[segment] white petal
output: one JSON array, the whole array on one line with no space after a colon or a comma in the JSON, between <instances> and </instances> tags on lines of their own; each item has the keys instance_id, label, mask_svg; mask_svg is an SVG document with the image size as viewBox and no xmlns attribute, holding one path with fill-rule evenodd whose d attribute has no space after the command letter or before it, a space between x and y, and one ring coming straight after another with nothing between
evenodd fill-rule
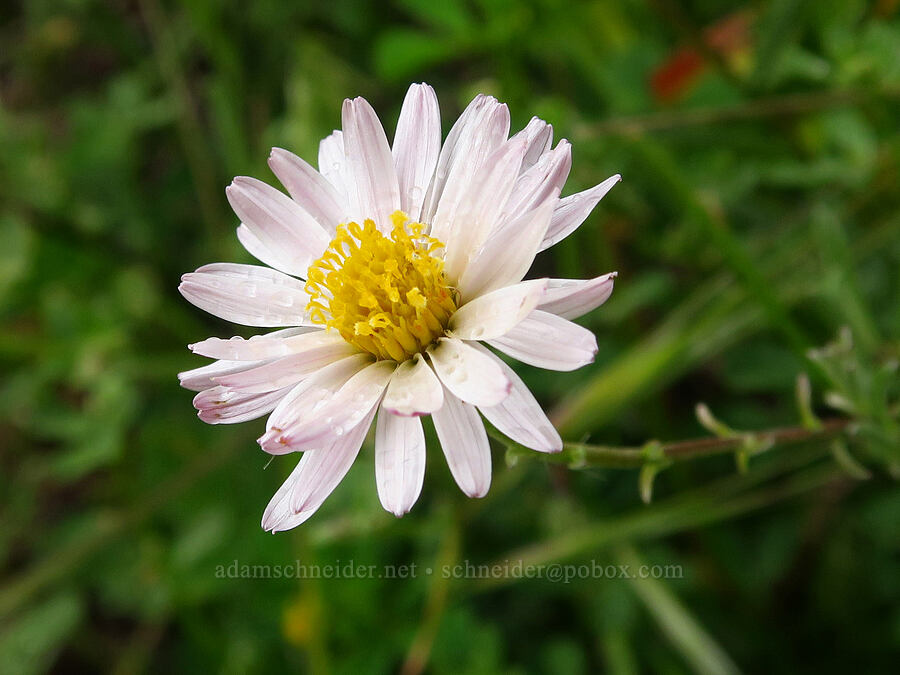
<instances>
[{"instance_id":1,"label":"white petal","mask_svg":"<svg viewBox=\"0 0 900 675\"><path fill-rule=\"evenodd\" d=\"M463 302L488 292L520 282L532 264L550 221L557 199L558 193L550 195L538 208L524 214L519 218L505 225L494 233L469 263L457 287Z\"/></svg>"},{"instance_id":2,"label":"white petal","mask_svg":"<svg viewBox=\"0 0 900 675\"><path fill-rule=\"evenodd\" d=\"M441 146L440 112L436 95L432 87L424 83L411 85L403 102L396 129L392 150L392 154L397 174L400 193L400 208L413 222L418 222L426 193L433 177Z\"/></svg>"},{"instance_id":3,"label":"white petal","mask_svg":"<svg viewBox=\"0 0 900 675\"><path fill-rule=\"evenodd\" d=\"M193 400L193 404L196 409L201 420L210 424L234 424L258 418L272 411L278 403L287 393L289 389L283 389L261 393L245 393L235 392L225 387L217 386L198 393Z\"/></svg>"},{"instance_id":4,"label":"white petal","mask_svg":"<svg viewBox=\"0 0 900 675\"><path fill-rule=\"evenodd\" d=\"M377 408L373 407L354 428L349 430L345 437L331 437L329 445L322 448L318 458L314 456L306 473L295 485L290 497L290 507L296 517L304 520L314 513L334 489L350 468L371 426Z\"/></svg>"},{"instance_id":5,"label":"white petal","mask_svg":"<svg viewBox=\"0 0 900 675\"><path fill-rule=\"evenodd\" d=\"M204 366L183 372L178 374L179 382L182 387L197 392L217 386L212 378L245 371L265 363L265 361L240 361L218 360Z\"/></svg>"},{"instance_id":6,"label":"white petal","mask_svg":"<svg viewBox=\"0 0 900 675\"><path fill-rule=\"evenodd\" d=\"M360 448L371 426L375 411L374 407L355 428L349 431L346 437L338 437L331 439L330 445L310 452L311 457L304 473L294 485L290 495L290 509L294 513L290 521L293 526L308 519L321 505L344 477L358 454Z\"/></svg>"},{"instance_id":7,"label":"white petal","mask_svg":"<svg viewBox=\"0 0 900 675\"><path fill-rule=\"evenodd\" d=\"M617 271L588 280L562 279L550 279L543 298L536 309L555 314L566 319L575 319L589 312L604 303L611 296Z\"/></svg>"},{"instance_id":8,"label":"white petal","mask_svg":"<svg viewBox=\"0 0 900 675\"><path fill-rule=\"evenodd\" d=\"M231 322L258 327L299 326L309 323L306 307L309 297L299 280L270 268L252 265L219 263L204 266L191 273L185 274L178 289L189 302L214 315Z\"/></svg>"},{"instance_id":9,"label":"white petal","mask_svg":"<svg viewBox=\"0 0 900 675\"><path fill-rule=\"evenodd\" d=\"M436 344L429 347L427 352L438 377L446 388L456 397L470 404L489 406L496 405L508 395L511 384L495 362L458 339L442 338Z\"/></svg>"},{"instance_id":10,"label":"white petal","mask_svg":"<svg viewBox=\"0 0 900 675\"><path fill-rule=\"evenodd\" d=\"M268 161L270 168L294 200L317 221L331 237L335 234L337 225L347 221L346 199L339 194L328 180L305 161L289 151L279 148L273 148Z\"/></svg>"},{"instance_id":11,"label":"white petal","mask_svg":"<svg viewBox=\"0 0 900 675\"><path fill-rule=\"evenodd\" d=\"M443 407L432 415L435 428L452 475L463 492L470 497L483 497L489 490L491 478L491 458L489 441L483 424L475 407L461 401L447 391Z\"/></svg>"},{"instance_id":12,"label":"white petal","mask_svg":"<svg viewBox=\"0 0 900 675\"><path fill-rule=\"evenodd\" d=\"M597 350L596 338L590 331L572 322L547 312L536 310L504 336L487 341L490 345L518 360L542 368L561 371L572 371L594 361Z\"/></svg>"},{"instance_id":13,"label":"white petal","mask_svg":"<svg viewBox=\"0 0 900 675\"><path fill-rule=\"evenodd\" d=\"M336 130L320 142L318 156L318 165L319 171L334 188L337 193L342 199L343 210L347 212L348 198L348 187L347 168L344 148L343 135L341 131Z\"/></svg>"},{"instance_id":14,"label":"white petal","mask_svg":"<svg viewBox=\"0 0 900 675\"><path fill-rule=\"evenodd\" d=\"M367 418L345 436L335 439L332 445L304 453L295 469L269 502L262 519L262 526L265 530L274 532L292 529L309 519L334 490L349 470L358 454L372 421L374 409Z\"/></svg>"},{"instance_id":15,"label":"white petal","mask_svg":"<svg viewBox=\"0 0 900 675\"><path fill-rule=\"evenodd\" d=\"M436 375L421 354L416 354L413 358L400 364L392 376L383 400L382 408L396 415L409 416L429 414L440 408L443 402L443 389Z\"/></svg>"},{"instance_id":16,"label":"white petal","mask_svg":"<svg viewBox=\"0 0 900 675\"><path fill-rule=\"evenodd\" d=\"M434 177L423 207L422 220L432 225L431 235L446 243L446 235L452 225L458 208L476 174L485 163L492 152L504 142L509 132L509 112L507 106L499 103L493 97L478 95L469 105L451 129L441 151Z\"/></svg>"},{"instance_id":17,"label":"white petal","mask_svg":"<svg viewBox=\"0 0 900 675\"><path fill-rule=\"evenodd\" d=\"M497 101L491 97L479 94L470 103L453 124L442 146L435 172L428 189L422 210L422 221L431 224L451 169L455 165L456 148L460 141L477 130L476 118L481 115L486 107Z\"/></svg>"},{"instance_id":18,"label":"white petal","mask_svg":"<svg viewBox=\"0 0 900 675\"><path fill-rule=\"evenodd\" d=\"M520 217L523 213L530 211L548 199L552 195L558 196L568 176L571 165L571 145L565 140L561 140L555 149L543 155L536 164L519 176L504 209L501 221L503 222Z\"/></svg>"},{"instance_id":19,"label":"white petal","mask_svg":"<svg viewBox=\"0 0 900 675\"><path fill-rule=\"evenodd\" d=\"M195 353L212 358L239 361L253 361L278 358L321 346L341 341L340 335L332 331L326 331L316 328L289 329L290 333L261 335L246 339L236 336L229 339L211 338L187 346Z\"/></svg>"},{"instance_id":20,"label":"white petal","mask_svg":"<svg viewBox=\"0 0 900 675\"><path fill-rule=\"evenodd\" d=\"M306 453L288 477L282 484L270 500L264 512L261 524L264 530L274 532L288 530L295 526L289 523L294 513L290 510L290 494L301 475L307 471L304 467L313 460L313 453ZM348 468L352 463L352 458Z\"/></svg>"},{"instance_id":21,"label":"white petal","mask_svg":"<svg viewBox=\"0 0 900 675\"><path fill-rule=\"evenodd\" d=\"M399 187L390 148L382 126L375 112L365 99L359 97L344 101L342 116L344 148L348 171L348 185L352 218L361 225L365 219L373 219L381 230L386 232L391 230L390 215L400 207Z\"/></svg>"},{"instance_id":22,"label":"white petal","mask_svg":"<svg viewBox=\"0 0 900 675\"><path fill-rule=\"evenodd\" d=\"M294 385L302 379L337 361L360 352L357 348L342 340L308 349L302 352L264 363L257 367L239 372L221 375L214 378L215 383L239 392L252 393L266 392Z\"/></svg>"},{"instance_id":23,"label":"white petal","mask_svg":"<svg viewBox=\"0 0 900 675\"><path fill-rule=\"evenodd\" d=\"M237 238L246 250L258 260L270 267L286 273L290 273L295 264L289 255L287 251L269 249L245 224L240 224L236 230Z\"/></svg>"},{"instance_id":24,"label":"white petal","mask_svg":"<svg viewBox=\"0 0 900 675\"><path fill-rule=\"evenodd\" d=\"M581 225L601 199L610 191L613 186L621 180L621 176L616 174L594 187L579 193L561 199L553 218L547 234L541 246L542 251L565 238Z\"/></svg>"},{"instance_id":25,"label":"white petal","mask_svg":"<svg viewBox=\"0 0 900 675\"><path fill-rule=\"evenodd\" d=\"M537 279L523 282L493 291L468 302L457 310L450 319L448 329L453 336L465 340L486 340L502 336L524 319L536 306L541 299L545 291L547 279Z\"/></svg>"},{"instance_id":26,"label":"white petal","mask_svg":"<svg viewBox=\"0 0 900 675\"><path fill-rule=\"evenodd\" d=\"M446 238L442 239L446 246L444 273L452 283L461 277L470 259L485 242L494 228L499 225L501 215L515 183L527 145L523 138L505 142L487 160L483 168L475 176L464 196L462 201L445 233Z\"/></svg>"},{"instance_id":27,"label":"white petal","mask_svg":"<svg viewBox=\"0 0 900 675\"><path fill-rule=\"evenodd\" d=\"M294 422L297 418L306 413L307 403L312 402L309 407L320 401L327 400L354 375L371 363L373 358L361 353L340 360L323 368L300 382L284 397L267 420L265 437L280 432Z\"/></svg>"},{"instance_id":28,"label":"white petal","mask_svg":"<svg viewBox=\"0 0 900 675\"><path fill-rule=\"evenodd\" d=\"M522 137L527 138L528 146L522 165L522 170L525 171L536 163L543 154L549 150L552 144L553 136L553 129L551 125L537 117L532 117L527 126L513 136L513 138Z\"/></svg>"},{"instance_id":29,"label":"white petal","mask_svg":"<svg viewBox=\"0 0 900 675\"><path fill-rule=\"evenodd\" d=\"M389 412L382 406L376 423L375 456L376 483L379 498L384 508L399 518L412 508L421 491L424 478L426 455L426 444L422 424L420 418L398 416Z\"/></svg>"},{"instance_id":30,"label":"white petal","mask_svg":"<svg viewBox=\"0 0 900 675\"><path fill-rule=\"evenodd\" d=\"M393 361L378 361L367 366L353 376L336 391L327 396L316 390L309 390L296 399L294 406L295 415L286 426L269 430L259 441L264 450L273 454L282 454L293 451L302 451L319 447L330 438L348 433L378 404L396 366Z\"/></svg>"},{"instance_id":31,"label":"white petal","mask_svg":"<svg viewBox=\"0 0 900 675\"><path fill-rule=\"evenodd\" d=\"M309 265L318 258L330 242L330 238L320 224L287 196L263 182L249 177L237 177L225 191L232 207L242 222L268 250L278 252L289 265L286 271L293 275L305 278Z\"/></svg>"},{"instance_id":32,"label":"white petal","mask_svg":"<svg viewBox=\"0 0 900 675\"><path fill-rule=\"evenodd\" d=\"M498 405L490 407L479 407L480 412L501 432L521 445L540 452L554 453L562 450L563 444L560 436L526 385L508 365L482 345L473 342L469 345L485 355L496 363L512 384L510 394Z\"/></svg>"}]
</instances>

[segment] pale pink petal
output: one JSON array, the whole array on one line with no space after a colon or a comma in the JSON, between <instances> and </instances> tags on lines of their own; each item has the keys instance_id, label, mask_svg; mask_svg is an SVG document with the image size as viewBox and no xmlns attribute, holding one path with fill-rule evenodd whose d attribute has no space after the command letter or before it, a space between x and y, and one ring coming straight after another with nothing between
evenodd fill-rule
<instances>
[{"instance_id":1,"label":"pale pink petal","mask_svg":"<svg viewBox=\"0 0 900 675\"><path fill-rule=\"evenodd\" d=\"M299 477L307 470L303 468L313 459L313 453L305 453L291 473L278 489L267 505L262 518L261 525L264 530L273 532L288 530L295 526L290 524L290 519L294 515L290 508L290 495ZM357 455L354 454L347 467L348 469ZM322 452L317 450L317 454Z\"/></svg>"},{"instance_id":2,"label":"pale pink petal","mask_svg":"<svg viewBox=\"0 0 900 675\"><path fill-rule=\"evenodd\" d=\"M297 383L302 379L337 361L357 353L358 349L341 339L330 344L325 344L269 362L248 370L222 375L213 378L216 384L226 386L235 391L250 393L265 392L283 388Z\"/></svg>"},{"instance_id":3,"label":"pale pink petal","mask_svg":"<svg viewBox=\"0 0 900 675\"><path fill-rule=\"evenodd\" d=\"M543 154L551 149L553 137L553 130L552 126L539 118L534 116L524 128L511 138L525 138L528 144L528 148L523 159L522 166L522 171L525 171L535 164Z\"/></svg>"},{"instance_id":4,"label":"pale pink petal","mask_svg":"<svg viewBox=\"0 0 900 675\"><path fill-rule=\"evenodd\" d=\"M278 190L259 180L247 177L237 177L226 190L226 194L233 209L243 223L269 251L276 251L290 263L286 271L293 275L305 278L309 265L321 255L331 239L317 222L291 199Z\"/></svg>"},{"instance_id":5,"label":"pale pink petal","mask_svg":"<svg viewBox=\"0 0 900 675\"><path fill-rule=\"evenodd\" d=\"M392 150L392 154L397 174L400 193L400 208L413 222L418 222L426 193L433 177L441 147L441 135L440 112L436 95L432 87L424 83L411 85L403 102L396 129Z\"/></svg>"},{"instance_id":6,"label":"pale pink petal","mask_svg":"<svg viewBox=\"0 0 900 675\"><path fill-rule=\"evenodd\" d=\"M241 361L217 360L207 365L179 373L178 376L180 385L185 388L197 392L217 386L212 378L245 371L267 362L265 361Z\"/></svg>"},{"instance_id":7,"label":"pale pink petal","mask_svg":"<svg viewBox=\"0 0 900 675\"><path fill-rule=\"evenodd\" d=\"M610 191L613 186L621 180L621 176L616 174L594 187L579 193L561 199L552 220L546 236L541 246L542 251L565 238L581 225L601 199Z\"/></svg>"},{"instance_id":8,"label":"pale pink petal","mask_svg":"<svg viewBox=\"0 0 900 675\"><path fill-rule=\"evenodd\" d=\"M272 454L282 454L293 451L302 451L321 446L323 439L344 434L356 426L365 415L378 404L397 364L391 361L379 361L365 367L329 396L324 396L314 390L309 390L296 399L294 407L295 416L283 427L269 429L259 440L261 447Z\"/></svg>"},{"instance_id":9,"label":"pale pink petal","mask_svg":"<svg viewBox=\"0 0 900 675\"><path fill-rule=\"evenodd\" d=\"M270 167L275 175L288 191L292 199L296 202L316 220L331 237L335 234L337 225L347 221L346 199L339 194L328 180L305 161L289 151L279 148L273 148L268 161Z\"/></svg>"},{"instance_id":10,"label":"pale pink petal","mask_svg":"<svg viewBox=\"0 0 900 675\"><path fill-rule=\"evenodd\" d=\"M470 104L451 129L441 151L434 177L424 204L422 214L423 222L431 224L431 235L446 243L447 234L455 221L457 211L475 176L491 155L506 140L509 130L509 112L507 106L499 103L493 97L478 95Z\"/></svg>"},{"instance_id":11,"label":"pale pink petal","mask_svg":"<svg viewBox=\"0 0 900 675\"><path fill-rule=\"evenodd\" d=\"M471 346L495 362L512 384L510 394L500 403L491 407L478 406L480 411L488 421L504 434L521 445L540 452L554 453L562 450L563 444L560 436L528 388L511 367L482 345L472 342Z\"/></svg>"},{"instance_id":12,"label":"pale pink petal","mask_svg":"<svg viewBox=\"0 0 900 675\"><path fill-rule=\"evenodd\" d=\"M501 223L516 219L524 213L532 210L552 196L558 197L568 176L571 165L571 145L565 140L561 140L555 149L543 155L536 164L519 176L517 180L500 219Z\"/></svg>"},{"instance_id":13,"label":"pale pink petal","mask_svg":"<svg viewBox=\"0 0 900 675\"><path fill-rule=\"evenodd\" d=\"M198 415L201 420L210 424L234 424L258 418L272 411L278 403L287 393L288 388L260 393L246 393L233 391L226 387L217 386L198 393L193 400L193 405L198 411Z\"/></svg>"},{"instance_id":14,"label":"pale pink petal","mask_svg":"<svg viewBox=\"0 0 900 675\"><path fill-rule=\"evenodd\" d=\"M237 238L246 250L258 260L270 267L289 274L295 266L295 263L286 250L275 250L269 249L245 224L240 224L236 230Z\"/></svg>"},{"instance_id":15,"label":"pale pink petal","mask_svg":"<svg viewBox=\"0 0 900 675\"><path fill-rule=\"evenodd\" d=\"M353 376L373 362L370 355L360 353L340 360L322 368L297 384L281 401L266 422L266 435L278 433L289 426L300 416L307 413L308 409L316 405L322 406L329 399Z\"/></svg>"},{"instance_id":16,"label":"pale pink petal","mask_svg":"<svg viewBox=\"0 0 900 675\"><path fill-rule=\"evenodd\" d=\"M429 347L427 352L437 376L448 390L459 399L477 406L492 406L503 400L508 394L511 386L509 381L495 362L458 339L452 338L441 338L436 344Z\"/></svg>"},{"instance_id":17,"label":"pale pink petal","mask_svg":"<svg viewBox=\"0 0 900 675\"><path fill-rule=\"evenodd\" d=\"M498 102L491 97L479 94L470 103L454 123L450 130L446 139L443 143L434 175L427 191L421 214L423 221L430 224L432 220L446 183L449 174L455 163L457 145L469 135L477 131L477 120L487 107Z\"/></svg>"},{"instance_id":18,"label":"pale pink petal","mask_svg":"<svg viewBox=\"0 0 900 675\"><path fill-rule=\"evenodd\" d=\"M262 519L262 529L274 532L292 529L310 518L334 490L349 470L357 456L371 424L374 408L359 425L344 436L332 439L331 445L304 453L295 469L269 502Z\"/></svg>"},{"instance_id":19,"label":"pale pink petal","mask_svg":"<svg viewBox=\"0 0 900 675\"><path fill-rule=\"evenodd\" d=\"M299 326L309 323L306 307L309 297L299 280L270 268L244 264L218 263L204 266L194 272L183 275L178 289L187 300L202 309L220 318L243 325L260 327Z\"/></svg>"},{"instance_id":20,"label":"pale pink petal","mask_svg":"<svg viewBox=\"0 0 900 675\"><path fill-rule=\"evenodd\" d=\"M344 148L343 135L341 131L337 130L320 142L318 156L318 170L332 186L341 198L344 211L348 211L348 173Z\"/></svg>"},{"instance_id":21,"label":"pale pink petal","mask_svg":"<svg viewBox=\"0 0 900 675\"><path fill-rule=\"evenodd\" d=\"M475 176L454 216L454 220L445 231L445 260L444 273L452 283L462 276L471 258L483 244L500 221L500 217L515 183L527 145L523 138L504 142L487 160L484 166Z\"/></svg>"},{"instance_id":22,"label":"pale pink petal","mask_svg":"<svg viewBox=\"0 0 900 675\"><path fill-rule=\"evenodd\" d=\"M377 407L373 407L354 428L350 429L344 437L329 437L329 445L310 452L315 453L320 450L332 456L313 458L305 475L295 485L290 497L290 506L296 517L306 519L324 502L349 469L371 426Z\"/></svg>"},{"instance_id":23,"label":"pale pink petal","mask_svg":"<svg viewBox=\"0 0 900 675\"><path fill-rule=\"evenodd\" d=\"M526 281L493 291L468 302L457 310L450 319L447 330L455 337L465 340L486 340L502 336L508 332L528 315L542 299L547 283L545 278Z\"/></svg>"},{"instance_id":24,"label":"pale pink petal","mask_svg":"<svg viewBox=\"0 0 900 675\"><path fill-rule=\"evenodd\" d=\"M451 473L461 490L469 497L483 497L489 490L491 479L491 458L489 441L483 424L475 407L459 400L449 392L445 392L444 405L432 415L434 425Z\"/></svg>"},{"instance_id":25,"label":"pale pink petal","mask_svg":"<svg viewBox=\"0 0 900 675\"><path fill-rule=\"evenodd\" d=\"M352 218L361 225L365 219L373 219L381 230L387 232L391 229L390 215L400 207L399 187L390 148L382 126L375 112L365 99L359 97L344 101L342 116L344 148L348 172L348 185Z\"/></svg>"},{"instance_id":26,"label":"pale pink petal","mask_svg":"<svg viewBox=\"0 0 900 675\"><path fill-rule=\"evenodd\" d=\"M284 357L326 344L332 344L340 338L339 334L317 328L290 328L287 331L255 336L248 339L238 336L227 339L213 337L187 346L195 353L212 358L239 361L254 361Z\"/></svg>"},{"instance_id":27,"label":"pale pink petal","mask_svg":"<svg viewBox=\"0 0 900 675\"><path fill-rule=\"evenodd\" d=\"M431 413L440 408L443 402L443 389L435 373L420 354L416 354L413 358L400 364L392 376L383 400L382 407L393 414L404 416L417 416Z\"/></svg>"},{"instance_id":28,"label":"pale pink petal","mask_svg":"<svg viewBox=\"0 0 900 675\"><path fill-rule=\"evenodd\" d=\"M561 371L571 371L593 362L597 349L596 338L592 332L572 322L547 312L535 310L509 332L501 337L486 341L493 347L522 362L542 368Z\"/></svg>"},{"instance_id":29,"label":"pale pink petal","mask_svg":"<svg viewBox=\"0 0 900 675\"><path fill-rule=\"evenodd\" d=\"M463 302L495 290L520 282L532 264L550 221L557 199L558 193L550 195L538 208L526 213L494 232L485 244L469 263L457 287Z\"/></svg>"},{"instance_id":30,"label":"pale pink petal","mask_svg":"<svg viewBox=\"0 0 900 675\"><path fill-rule=\"evenodd\" d=\"M420 494L424 478L426 455L426 443L421 420L417 417L405 417L392 414L382 406L376 422L375 453L376 484L380 501L385 509L399 518L409 512Z\"/></svg>"},{"instance_id":31,"label":"pale pink petal","mask_svg":"<svg viewBox=\"0 0 900 675\"><path fill-rule=\"evenodd\" d=\"M588 280L562 279L550 279L543 298L536 309L555 314L566 319L575 319L589 312L604 303L611 296L617 271Z\"/></svg>"}]
</instances>

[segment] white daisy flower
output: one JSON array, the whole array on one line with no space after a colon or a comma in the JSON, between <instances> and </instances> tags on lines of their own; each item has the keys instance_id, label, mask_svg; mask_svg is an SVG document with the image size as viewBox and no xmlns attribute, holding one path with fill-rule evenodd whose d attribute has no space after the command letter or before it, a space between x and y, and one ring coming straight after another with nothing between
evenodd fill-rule
<instances>
[{"instance_id":1,"label":"white daisy flower","mask_svg":"<svg viewBox=\"0 0 900 675\"><path fill-rule=\"evenodd\" d=\"M509 108L490 96L478 95L456 121L442 146L438 101L430 85L413 84L404 100L392 147L372 107L362 97L343 102L342 127L320 142L318 170L286 150L274 148L268 163L290 196L254 178L237 177L225 192L241 223L236 232L245 249L267 266L215 263L184 276L179 291L192 303L218 317L248 326L282 328L253 338L209 339L189 346L193 352L217 361L179 375L182 386L199 392L193 400L201 419L211 424L243 422L271 413L259 444L269 454L302 453L298 465L267 506L261 524L268 531L288 530L309 519L348 472L375 417L376 488L383 507L399 517L411 509L423 485L426 451L421 415L431 415L451 473L465 495L485 496L492 480L489 442L480 414L514 441L540 452L560 452L563 441L529 391L512 369L482 343L525 363L566 372L592 362L597 350L594 334L570 321L602 304L612 292L615 272L589 280L523 279L537 254L572 233L620 178L617 174L585 192L558 198L571 166L571 145L563 139L552 148L552 126L537 118L509 139Z\"/></svg>"}]
</instances>

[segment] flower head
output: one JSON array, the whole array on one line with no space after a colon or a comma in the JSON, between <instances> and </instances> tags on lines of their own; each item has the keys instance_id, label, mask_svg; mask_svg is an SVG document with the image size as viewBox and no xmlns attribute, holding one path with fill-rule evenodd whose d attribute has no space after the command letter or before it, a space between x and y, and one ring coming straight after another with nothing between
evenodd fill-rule
<instances>
[{"instance_id":1,"label":"flower head","mask_svg":"<svg viewBox=\"0 0 900 675\"><path fill-rule=\"evenodd\" d=\"M406 215L397 210L391 217L393 228L389 236L384 236L370 219L362 226L354 222L338 226L337 235L321 258L310 267L305 287L311 298L307 306L312 321L338 331L345 340L378 358L402 362L422 352L444 334L449 318L456 310L455 293L443 273L442 242L425 234L426 226L421 223L408 224Z\"/></svg>"},{"instance_id":2,"label":"flower head","mask_svg":"<svg viewBox=\"0 0 900 675\"><path fill-rule=\"evenodd\" d=\"M481 415L517 443L541 452L559 452L563 442L530 392L509 366L481 343L534 366L566 371L591 363L597 350L594 335L571 321L603 303L611 294L615 272L591 280L523 279L537 254L574 231L619 178L617 174L585 192L559 197L571 164L571 146L563 139L553 148L551 126L536 118L509 139L509 110L490 96L476 96L442 142L437 98L429 85L415 84L405 97L392 146L371 106L362 97L343 103L343 127L320 142L318 170L286 150L274 149L268 163L291 196L253 178L237 177L225 192L241 223L236 232L245 249L267 266L217 263L185 275L179 289L190 302L224 319L249 326L281 328L252 338L208 339L189 347L215 362L179 375L182 386L199 392L193 400L201 419L210 423L236 423L270 414L259 445L271 454L302 453L300 463L270 501L261 524L272 532L293 528L312 516L350 468L374 419L376 475L379 498L386 509L399 516L410 510L422 489L425 461L425 439L420 416L430 414L453 477L467 496L481 497L489 490L491 471L489 444Z\"/></svg>"}]
</instances>

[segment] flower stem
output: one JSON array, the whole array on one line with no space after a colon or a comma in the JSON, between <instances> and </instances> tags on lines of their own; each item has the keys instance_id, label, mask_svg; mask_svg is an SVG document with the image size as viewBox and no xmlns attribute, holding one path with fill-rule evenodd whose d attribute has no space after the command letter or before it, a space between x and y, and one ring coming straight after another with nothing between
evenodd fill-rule
<instances>
[{"instance_id":1,"label":"flower stem","mask_svg":"<svg viewBox=\"0 0 900 675\"><path fill-rule=\"evenodd\" d=\"M732 453L747 447L749 440L754 446L767 449L776 446L798 443L829 440L842 435L853 420L846 419L830 419L822 422L820 429L812 430L800 426L780 428L750 433L744 433L722 438L713 437L663 443L653 442L653 453L647 452L651 444L640 447L607 446L578 443L566 443L562 451L554 454L538 453L510 440L494 428L489 428L489 435L507 446L507 460L512 463L524 458L565 465L572 469L599 468L632 469L641 467L649 463L664 461L677 462L715 455Z\"/></svg>"},{"instance_id":2,"label":"flower stem","mask_svg":"<svg viewBox=\"0 0 900 675\"><path fill-rule=\"evenodd\" d=\"M447 606L449 585L449 579L440 571L452 565L458 560L460 551L460 525L458 515L454 513L452 521L448 526L442 543L435 559L434 567L425 573L432 576L421 623L409 650L401 670L401 675L420 675L427 665L435 639Z\"/></svg>"},{"instance_id":3,"label":"flower stem","mask_svg":"<svg viewBox=\"0 0 900 675\"><path fill-rule=\"evenodd\" d=\"M566 531L550 539L510 551L496 559L489 567L516 562L524 569L572 559L617 544L664 537L731 519L804 494L845 478L845 474L830 460L797 471L792 469L811 458L804 456L771 466L748 475L730 476L715 483L620 516L594 520L589 524ZM517 582L521 578L513 575L500 575L478 579L470 583L469 591L480 592Z\"/></svg>"}]
</instances>

